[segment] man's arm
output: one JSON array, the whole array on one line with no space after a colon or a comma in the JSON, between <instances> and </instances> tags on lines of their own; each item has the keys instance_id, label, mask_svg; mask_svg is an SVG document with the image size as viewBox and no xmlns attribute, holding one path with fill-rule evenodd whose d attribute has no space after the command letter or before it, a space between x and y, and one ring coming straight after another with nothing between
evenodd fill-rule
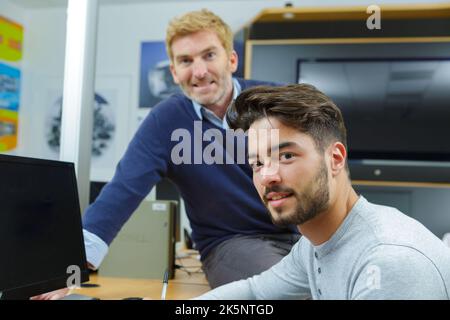
<instances>
[{"instance_id":1,"label":"man's arm","mask_svg":"<svg viewBox=\"0 0 450 320\"><path fill-rule=\"evenodd\" d=\"M101 263L105 257L108 251L108 245L100 238L94 234L86 230L83 230L83 233L86 253L86 257L88 264L89 269L93 270L97 270Z\"/></svg>"},{"instance_id":2,"label":"man's arm","mask_svg":"<svg viewBox=\"0 0 450 320\"><path fill-rule=\"evenodd\" d=\"M104 250L112 241L142 200L167 171L169 159L166 132L162 129L156 112L152 111L142 124L130 143L123 157L119 163L112 181L105 186L97 199L86 211L83 217L83 225L86 237L85 241L88 261L97 268L108 250ZM97 236L92 238L90 234Z\"/></svg>"},{"instance_id":3,"label":"man's arm","mask_svg":"<svg viewBox=\"0 0 450 320\"><path fill-rule=\"evenodd\" d=\"M423 254L415 249L410 247L394 245L383 245L377 247L362 260L357 269L355 285L351 291L350 299L387 300L405 300L412 299L416 300L433 299L449 299L443 280L439 271L431 260Z\"/></svg>"},{"instance_id":4,"label":"man's arm","mask_svg":"<svg viewBox=\"0 0 450 320\"><path fill-rule=\"evenodd\" d=\"M277 264L268 270L245 280L236 281L217 288L204 294L196 298L202 300L257 300L296 299L305 299L311 296L306 270L301 259L299 243L295 244L290 253Z\"/></svg>"}]
</instances>

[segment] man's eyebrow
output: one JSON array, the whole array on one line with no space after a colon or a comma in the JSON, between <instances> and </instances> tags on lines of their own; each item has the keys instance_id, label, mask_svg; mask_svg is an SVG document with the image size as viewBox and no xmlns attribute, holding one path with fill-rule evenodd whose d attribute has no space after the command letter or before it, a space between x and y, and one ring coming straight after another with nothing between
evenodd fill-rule
<instances>
[{"instance_id":1,"label":"man's eyebrow","mask_svg":"<svg viewBox=\"0 0 450 320\"><path fill-rule=\"evenodd\" d=\"M202 55L210 51L216 50L217 48L217 46L213 46L215 45L208 47L201 51L200 50L200 55ZM175 58L177 60L181 60L181 59L190 57L192 55L186 54L179 54L181 55L176 55Z\"/></svg>"},{"instance_id":2,"label":"man's eyebrow","mask_svg":"<svg viewBox=\"0 0 450 320\"><path fill-rule=\"evenodd\" d=\"M268 155L272 154L274 151L282 149L287 147L298 146L298 144L294 142L290 141L286 141L288 142L283 142L278 145L272 147L267 149ZM248 157L249 159L258 157L256 153L251 153L253 154L248 154Z\"/></svg>"},{"instance_id":3,"label":"man's eyebrow","mask_svg":"<svg viewBox=\"0 0 450 320\"><path fill-rule=\"evenodd\" d=\"M202 54L210 51L218 49L217 48L217 46L213 45L209 47L208 47L200 52L202 53Z\"/></svg>"},{"instance_id":4,"label":"man's eyebrow","mask_svg":"<svg viewBox=\"0 0 450 320\"><path fill-rule=\"evenodd\" d=\"M187 58L191 57L187 54L181 54L176 56L175 55L175 60L178 61L180 61L186 58Z\"/></svg>"}]
</instances>

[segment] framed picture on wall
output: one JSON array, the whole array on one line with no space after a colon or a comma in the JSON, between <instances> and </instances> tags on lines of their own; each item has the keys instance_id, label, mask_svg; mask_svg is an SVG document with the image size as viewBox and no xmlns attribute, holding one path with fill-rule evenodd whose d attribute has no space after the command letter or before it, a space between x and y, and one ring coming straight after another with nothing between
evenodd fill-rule
<instances>
[{"instance_id":1,"label":"framed picture on wall","mask_svg":"<svg viewBox=\"0 0 450 320\"><path fill-rule=\"evenodd\" d=\"M245 67L244 69L245 57L245 43L246 39L245 36L244 29L241 29L234 35L233 46L238 56L238 68L234 74L234 76L240 78L244 78L244 73Z\"/></svg>"},{"instance_id":2,"label":"framed picture on wall","mask_svg":"<svg viewBox=\"0 0 450 320\"><path fill-rule=\"evenodd\" d=\"M20 82L21 72L19 69L0 62L0 152L14 150L17 144L18 136L19 103L20 99Z\"/></svg>"},{"instance_id":3,"label":"framed picture on wall","mask_svg":"<svg viewBox=\"0 0 450 320\"><path fill-rule=\"evenodd\" d=\"M174 82L170 70L170 62L165 49L165 43L162 41L152 41L150 42L141 42L141 49L140 70L139 93L139 108L151 108L164 99L176 92L179 92L179 87Z\"/></svg>"},{"instance_id":4,"label":"framed picture on wall","mask_svg":"<svg viewBox=\"0 0 450 320\"><path fill-rule=\"evenodd\" d=\"M95 86L92 142L91 157L91 180L100 181L108 181L112 178L116 166L128 143L130 120L130 78L126 76L97 76ZM33 122L33 129L29 132L41 132L33 135L33 144L38 145L43 157L50 159L58 159L60 150L61 121L63 96L63 85L61 77L49 78L45 81L45 89L41 90L35 100L36 110L33 110L33 119L41 119Z\"/></svg>"}]
</instances>

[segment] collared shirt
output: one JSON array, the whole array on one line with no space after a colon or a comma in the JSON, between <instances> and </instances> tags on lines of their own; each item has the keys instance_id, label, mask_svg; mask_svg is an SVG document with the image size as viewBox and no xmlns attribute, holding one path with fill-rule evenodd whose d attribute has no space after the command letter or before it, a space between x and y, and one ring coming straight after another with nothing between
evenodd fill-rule
<instances>
[{"instance_id":1,"label":"collared shirt","mask_svg":"<svg viewBox=\"0 0 450 320\"><path fill-rule=\"evenodd\" d=\"M224 119L220 119L215 113L196 102L196 101L192 100L192 103L195 111L199 118L202 120L205 118L217 126L222 128L226 130L227 129L229 129L229 127L225 116ZM241 91L241 87L237 79L233 78L233 94L232 101L234 101L240 93Z\"/></svg>"}]
</instances>

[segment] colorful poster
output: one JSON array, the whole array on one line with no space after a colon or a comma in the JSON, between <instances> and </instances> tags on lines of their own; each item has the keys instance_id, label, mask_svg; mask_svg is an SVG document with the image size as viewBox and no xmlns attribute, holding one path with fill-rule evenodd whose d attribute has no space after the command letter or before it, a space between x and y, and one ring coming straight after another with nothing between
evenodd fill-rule
<instances>
[{"instance_id":1,"label":"colorful poster","mask_svg":"<svg viewBox=\"0 0 450 320\"><path fill-rule=\"evenodd\" d=\"M0 59L8 61L17 61L21 60L22 56L23 27L20 25L0 15Z\"/></svg>"},{"instance_id":2,"label":"colorful poster","mask_svg":"<svg viewBox=\"0 0 450 320\"><path fill-rule=\"evenodd\" d=\"M18 111L19 107L20 85L20 70L9 66L5 64L0 63L0 152L10 150L15 148L17 144Z\"/></svg>"}]
</instances>

